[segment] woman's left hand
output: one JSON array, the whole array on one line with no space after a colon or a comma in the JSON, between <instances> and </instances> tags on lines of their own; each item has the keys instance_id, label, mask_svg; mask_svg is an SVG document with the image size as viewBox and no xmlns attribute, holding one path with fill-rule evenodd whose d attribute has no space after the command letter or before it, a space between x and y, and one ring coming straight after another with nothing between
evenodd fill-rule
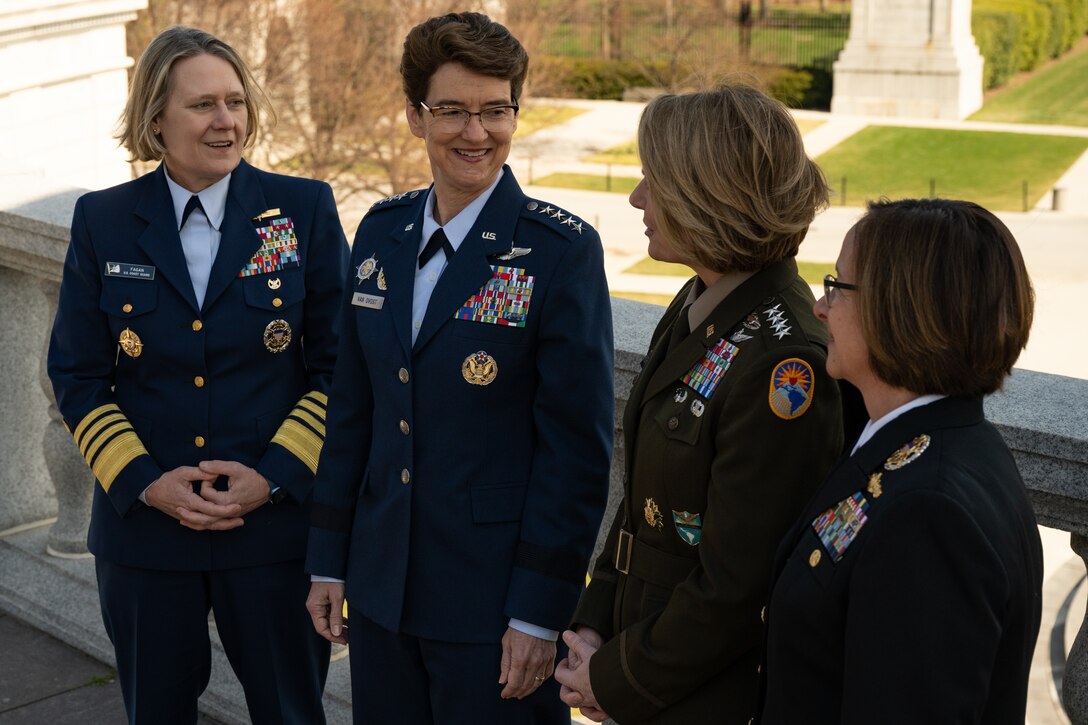
<instances>
[{"instance_id":1,"label":"woman's left hand","mask_svg":"<svg viewBox=\"0 0 1088 725\"><path fill-rule=\"evenodd\" d=\"M569 630L563 633L563 639L570 651L569 656L561 661L555 671L556 680L561 684L560 698L569 706L579 708L582 714L592 720L599 722L609 718L607 713L599 707L592 689L589 671L590 660L599 647L601 636L593 630L587 630L584 637L573 631Z\"/></svg>"}]
</instances>

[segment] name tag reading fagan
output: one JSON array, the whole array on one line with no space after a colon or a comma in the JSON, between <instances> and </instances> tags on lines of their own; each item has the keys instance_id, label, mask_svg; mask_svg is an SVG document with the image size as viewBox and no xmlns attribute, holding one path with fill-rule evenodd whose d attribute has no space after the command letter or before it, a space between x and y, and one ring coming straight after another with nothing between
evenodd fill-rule
<instances>
[{"instance_id":1,"label":"name tag reading fagan","mask_svg":"<svg viewBox=\"0 0 1088 725\"><path fill-rule=\"evenodd\" d=\"M357 292L353 294L352 301L352 305L375 309L382 309L385 297Z\"/></svg>"},{"instance_id":2,"label":"name tag reading fagan","mask_svg":"<svg viewBox=\"0 0 1088 725\"><path fill-rule=\"evenodd\" d=\"M147 280L154 280L156 268L150 265L139 265L127 263L119 263L107 261L105 265L105 276L124 277Z\"/></svg>"}]
</instances>

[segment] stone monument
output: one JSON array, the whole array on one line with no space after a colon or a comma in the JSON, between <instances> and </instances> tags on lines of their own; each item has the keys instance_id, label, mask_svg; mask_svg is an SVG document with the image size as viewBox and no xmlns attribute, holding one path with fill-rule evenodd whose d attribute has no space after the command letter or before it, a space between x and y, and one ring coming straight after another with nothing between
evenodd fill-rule
<instances>
[{"instance_id":1,"label":"stone monument","mask_svg":"<svg viewBox=\"0 0 1088 725\"><path fill-rule=\"evenodd\" d=\"M981 107L983 59L971 33L971 0L853 0L849 39L834 66L831 112L835 113L895 117L946 119L962 119Z\"/></svg>"}]
</instances>

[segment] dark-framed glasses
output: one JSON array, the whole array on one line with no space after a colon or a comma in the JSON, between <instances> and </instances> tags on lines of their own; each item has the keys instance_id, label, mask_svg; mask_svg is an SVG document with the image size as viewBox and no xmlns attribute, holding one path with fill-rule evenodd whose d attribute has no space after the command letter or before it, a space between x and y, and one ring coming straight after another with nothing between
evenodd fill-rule
<instances>
[{"instance_id":1,"label":"dark-framed glasses","mask_svg":"<svg viewBox=\"0 0 1088 725\"><path fill-rule=\"evenodd\" d=\"M824 296L828 306L832 304L836 296L836 291L840 289L847 290L851 290L855 291L859 289L857 285L847 283L838 281L834 275L828 274L823 277L823 284Z\"/></svg>"},{"instance_id":2,"label":"dark-framed glasses","mask_svg":"<svg viewBox=\"0 0 1088 725\"><path fill-rule=\"evenodd\" d=\"M477 112L473 112L457 107L440 106L432 107L420 100L420 105L430 113L437 129L446 132L461 132L467 127L472 117L477 116L485 130L493 132L503 132L510 131L514 126L520 107L516 104L487 107Z\"/></svg>"}]
</instances>

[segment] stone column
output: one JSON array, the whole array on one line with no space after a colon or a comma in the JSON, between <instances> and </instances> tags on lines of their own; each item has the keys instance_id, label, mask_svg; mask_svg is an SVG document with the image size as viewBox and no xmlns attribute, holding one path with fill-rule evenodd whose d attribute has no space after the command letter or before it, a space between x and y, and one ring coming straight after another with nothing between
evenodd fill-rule
<instances>
[{"instance_id":1,"label":"stone column","mask_svg":"<svg viewBox=\"0 0 1088 725\"><path fill-rule=\"evenodd\" d=\"M1088 723L1088 635L1086 626L1088 618L1082 624L1067 657L1062 686L1062 703L1071 723ZM1078 533L1071 533L1071 549L1088 564L1088 537Z\"/></svg>"},{"instance_id":2,"label":"stone column","mask_svg":"<svg viewBox=\"0 0 1088 725\"><path fill-rule=\"evenodd\" d=\"M834 67L832 107L832 113L898 117L962 119L982 106L982 59L971 32L971 0L853 0L850 36Z\"/></svg>"}]
</instances>

